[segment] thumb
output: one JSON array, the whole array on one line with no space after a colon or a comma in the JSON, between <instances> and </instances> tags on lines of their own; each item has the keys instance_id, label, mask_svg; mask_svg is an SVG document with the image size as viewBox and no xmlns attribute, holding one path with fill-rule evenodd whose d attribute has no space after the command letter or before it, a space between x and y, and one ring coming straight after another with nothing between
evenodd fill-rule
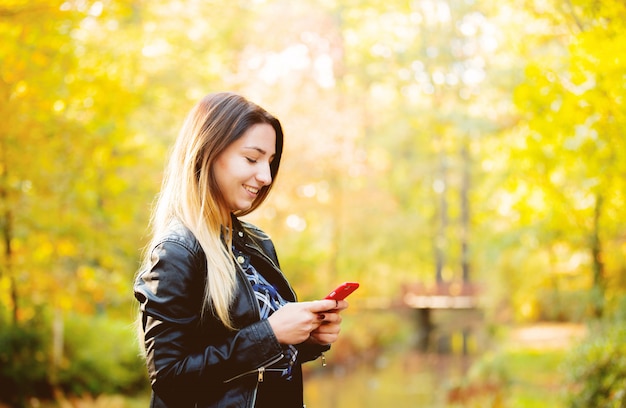
<instances>
[{"instance_id":1,"label":"thumb","mask_svg":"<svg viewBox=\"0 0 626 408\"><path fill-rule=\"evenodd\" d=\"M323 300L318 300L310 302L309 301L310 305L309 310L314 313L322 312L331 310L335 308L337 304L335 300L325 299L321 299Z\"/></svg>"}]
</instances>

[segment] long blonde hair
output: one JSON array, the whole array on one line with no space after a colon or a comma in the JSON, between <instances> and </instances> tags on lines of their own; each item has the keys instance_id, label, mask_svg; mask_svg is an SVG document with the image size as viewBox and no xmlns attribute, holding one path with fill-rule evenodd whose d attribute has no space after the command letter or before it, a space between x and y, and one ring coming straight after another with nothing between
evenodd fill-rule
<instances>
[{"instance_id":1,"label":"long blonde hair","mask_svg":"<svg viewBox=\"0 0 626 408\"><path fill-rule=\"evenodd\" d=\"M206 256L207 263L205 295L202 314L208 311L214 312L227 328L234 329L229 311L234 295L236 280L232 253L231 214L217 185L212 169L216 159L228 146L243 135L251 126L261 123L271 124L276 133L276 153L270 167L273 181L277 176L283 145L283 132L280 122L261 107L234 93L224 92L207 95L193 107L186 118L174 145L165 171L161 190L151 218L152 238L144 262L148 264L150 256L149 252L174 218L178 220L190 230L199 242ZM236 216L248 214L259 206L266 198L274 182L263 188L248 210L236 212Z\"/></svg>"}]
</instances>

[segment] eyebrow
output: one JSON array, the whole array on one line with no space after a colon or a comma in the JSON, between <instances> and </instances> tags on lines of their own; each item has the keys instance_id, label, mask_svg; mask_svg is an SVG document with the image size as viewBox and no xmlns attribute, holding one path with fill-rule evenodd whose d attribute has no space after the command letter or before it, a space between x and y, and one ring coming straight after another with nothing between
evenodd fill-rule
<instances>
[{"instance_id":1,"label":"eyebrow","mask_svg":"<svg viewBox=\"0 0 626 408\"><path fill-rule=\"evenodd\" d=\"M244 149L255 150L263 154L266 154L266 151L258 147L252 146L244 146Z\"/></svg>"},{"instance_id":2,"label":"eyebrow","mask_svg":"<svg viewBox=\"0 0 626 408\"><path fill-rule=\"evenodd\" d=\"M262 154L265 155L267 154L267 152L259 147L253 146L244 146L244 149L253 150L257 151Z\"/></svg>"}]
</instances>

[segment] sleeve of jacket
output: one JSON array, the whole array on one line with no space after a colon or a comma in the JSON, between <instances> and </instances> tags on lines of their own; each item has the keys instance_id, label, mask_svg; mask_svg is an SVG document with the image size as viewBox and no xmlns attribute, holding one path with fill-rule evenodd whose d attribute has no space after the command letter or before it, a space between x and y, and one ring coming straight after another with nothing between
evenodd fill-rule
<instances>
[{"instance_id":1,"label":"sleeve of jacket","mask_svg":"<svg viewBox=\"0 0 626 408\"><path fill-rule=\"evenodd\" d=\"M181 243L165 241L152 251L150 267L139 275L135 284L135 296L140 303L148 372L154 390L166 392L195 385L221 384L226 380L261 367L269 361L281 355L282 350L267 320L255 322L237 331L228 331L210 318L215 333L200 330L200 310L202 306L205 281L204 273L206 269L204 257L196 255ZM206 338L199 338L201 333Z\"/></svg>"},{"instance_id":2,"label":"sleeve of jacket","mask_svg":"<svg viewBox=\"0 0 626 408\"><path fill-rule=\"evenodd\" d=\"M331 346L329 345L322 345L303 343L297 346L298 352L298 362L303 363L314 360L320 357L323 352L330 350Z\"/></svg>"}]
</instances>

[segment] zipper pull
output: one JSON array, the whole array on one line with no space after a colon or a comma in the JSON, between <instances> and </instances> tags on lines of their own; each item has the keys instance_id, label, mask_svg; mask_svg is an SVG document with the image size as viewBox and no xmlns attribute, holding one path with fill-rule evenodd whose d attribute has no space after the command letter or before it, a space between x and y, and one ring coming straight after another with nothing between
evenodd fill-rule
<instances>
[{"instance_id":1,"label":"zipper pull","mask_svg":"<svg viewBox=\"0 0 626 408\"><path fill-rule=\"evenodd\" d=\"M259 383L264 381L264 375L265 367L260 367L258 370L258 381Z\"/></svg>"},{"instance_id":2,"label":"zipper pull","mask_svg":"<svg viewBox=\"0 0 626 408\"><path fill-rule=\"evenodd\" d=\"M325 367L327 366L326 360L324 352L321 353L322 366Z\"/></svg>"}]
</instances>

